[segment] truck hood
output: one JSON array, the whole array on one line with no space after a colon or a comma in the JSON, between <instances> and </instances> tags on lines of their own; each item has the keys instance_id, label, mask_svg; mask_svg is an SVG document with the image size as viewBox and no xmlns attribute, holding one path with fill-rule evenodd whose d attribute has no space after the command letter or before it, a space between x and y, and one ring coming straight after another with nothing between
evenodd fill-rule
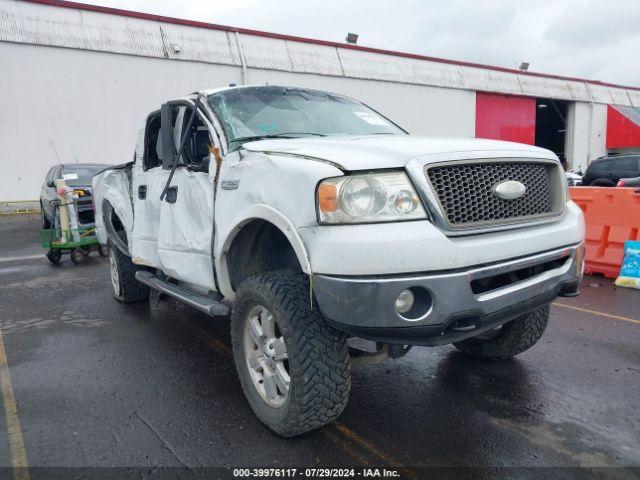
<instances>
[{"instance_id":1,"label":"truck hood","mask_svg":"<svg viewBox=\"0 0 640 480\"><path fill-rule=\"evenodd\" d=\"M494 156L499 152L502 156L510 151L530 153L531 157L556 158L548 150L523 144L501 141L470 138L449 138L406 135L370 135L368 136L341 136L261 140L243 144L243 148L252 152L292 155L329 161L338 165L345 170L355 170L404 167L409 160L418 156L443 154L460 152L461 159L472 152L487 152L488 157Z\"/></svg>"}]
</instances>

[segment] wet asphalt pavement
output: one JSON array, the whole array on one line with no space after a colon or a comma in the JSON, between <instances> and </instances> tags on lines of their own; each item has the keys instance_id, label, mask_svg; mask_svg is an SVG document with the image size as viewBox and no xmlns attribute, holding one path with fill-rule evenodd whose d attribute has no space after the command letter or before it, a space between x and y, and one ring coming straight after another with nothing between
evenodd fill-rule
<instances>
[{"instance_id":1,"label":"wet asphalt pavement","mask_svg":"<svg viewBox=\"0 0 640 480\"><path fill-rule=\"evenodd\" d=\"M460 478L470 473L476 478L639 478L640 468L640 291L615 288L604 278L586 277L579 298L557 300L546 334L533 349L506 363L482 363L468 359L452 347L414 348L405 358L372 366L354 366L350 402L339 421L322 430L289 440L272 435L253 415L243 397L231 358L228 321L212 319L172 300L152 299L149 304L121 305L112 299L106 261L95 254L77 267L66 257L58 267L48 263L38 243L39 216L0 216L0 325L28 466L32 467L141 467L135 475L152 479L167 466L175 477L189 476L202 467L257 467L386 466L399 470L403 478ZM0 415L0 466L9 467L15 462L15 426L4 413ZM70 471L31 469L31 478ZM209 470L209 477L230 475L229 471ZM92 472L111 473L123 471L103 469ZM448 467L471 467L476 470L461 470Z\"/></svg>"}]
</instances>

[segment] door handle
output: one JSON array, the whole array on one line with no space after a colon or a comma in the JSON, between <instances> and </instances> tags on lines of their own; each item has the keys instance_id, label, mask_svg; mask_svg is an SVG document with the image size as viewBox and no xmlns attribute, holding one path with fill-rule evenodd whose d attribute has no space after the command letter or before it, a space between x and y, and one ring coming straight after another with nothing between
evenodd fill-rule
<instances>
[{"instance_id":1,"label":"door handle","mask_svg":"<svg viewBox=\"0 0 640 480\"><path fill-rule=\"evenodd\" d=\"M168 203L175 203L177 199L178 187L176 186L172 186L167 189L165 198Z\"/></svg>"},{"instance_id":2,"label":"door handle","mask_svg":"<svg viewBox=\"0 0 640 480\"><path fill-rule=\"evenodd\" d=\"M140 185L138 188L138 198L142 200L146 199L147 188L146 185Z\"/></svg>"}]
</instances>

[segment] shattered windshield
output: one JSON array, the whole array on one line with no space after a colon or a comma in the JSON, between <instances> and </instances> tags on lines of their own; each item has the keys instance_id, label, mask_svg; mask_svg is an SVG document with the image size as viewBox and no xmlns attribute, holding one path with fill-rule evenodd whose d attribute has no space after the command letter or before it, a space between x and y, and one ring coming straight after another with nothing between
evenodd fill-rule
<instances>
[{"instance_id":1,"label":"shattered windshield","mask_svg":"<svg viewBox=\"0 0 640 480\"><path fill-rule=\"evenodd\" d=\"M403 134L407 133L392 122L368 107L354 100L338 95L320 91L296 88L276 87L267 86L232 89L210 95L208 102L221 123L228 141L230 150L238 149L244 142L269 138L296 138L308 136Z\"/></svg>"}]
</instances>

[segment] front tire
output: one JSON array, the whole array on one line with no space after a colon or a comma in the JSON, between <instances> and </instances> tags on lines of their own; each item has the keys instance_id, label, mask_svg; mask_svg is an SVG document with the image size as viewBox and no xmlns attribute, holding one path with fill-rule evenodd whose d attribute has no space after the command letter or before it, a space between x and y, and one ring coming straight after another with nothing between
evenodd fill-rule
<instances>
[{"instance_id":1,"label":"front tire","mask_svg":"<svg viewBox=\"0 0 640 480\"><path fill-rule=\"evenodd\" d=\"M109 267L112 290L114 298L123 303L129 303L149 301L149 287L140 282L135 279L135 273L140 268L132 262L130 258L109 241Z\"/></svg>"},{"instance_id":2,"label":"front tire","mask_svg":"<svg viewBox=\"0 0 640 480\"><path fill-rule=\"evenodd\" d=\"M258 418L271 429L282 436L291 437L324 426L338 417L346 407L351 383L350 362L345 334L330 327L317 311L309 308L309 294L308 279L301 274L290 271L275 271L252 277L244 281L239 287L231 326L232 342L235 362L243 390L250 406Z\"/></svg>"},{"instance_id":3,"label":"front tire","mask_svg":"<svg viewBox=\"0 0 640 480\"><path fill-rule=\"evenodd\" d=\"M548 304L511 321L498 328L477 337L454 343L455 347L469 356L482 360L497 361L506 360L527 350L537 343L543 334L548 322L550 310Z\"/></svg>"}]
</instances>

